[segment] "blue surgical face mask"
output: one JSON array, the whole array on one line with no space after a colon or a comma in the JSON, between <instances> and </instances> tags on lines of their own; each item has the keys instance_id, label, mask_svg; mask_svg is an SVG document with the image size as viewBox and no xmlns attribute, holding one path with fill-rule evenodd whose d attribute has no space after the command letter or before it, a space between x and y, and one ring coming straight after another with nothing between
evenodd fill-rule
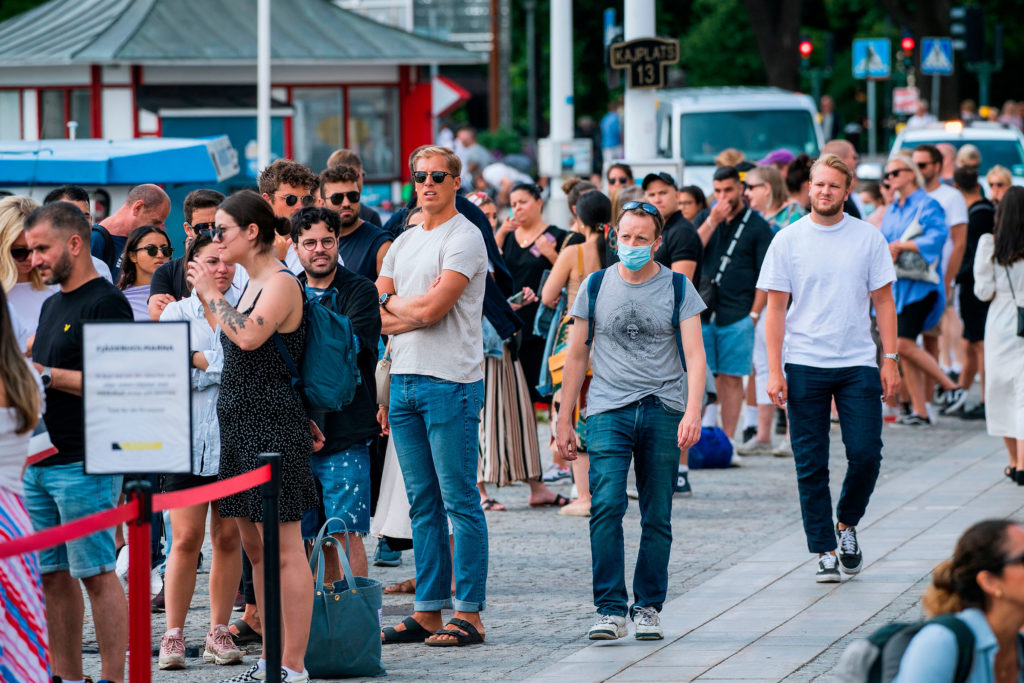
<instances>
[{"instance_id":1,"label":"blue surgical face mask","mask_svg":"<svg viewBox=\"0 0 1024 683\"><path fill-rule=\"evenodd\" d=\"M620 261L627 268L632 271L638 271L644 267L651 259L653 245L641 246L629 246L620 243L617 248L617 253Z\"/></svg>"}]
</instances>

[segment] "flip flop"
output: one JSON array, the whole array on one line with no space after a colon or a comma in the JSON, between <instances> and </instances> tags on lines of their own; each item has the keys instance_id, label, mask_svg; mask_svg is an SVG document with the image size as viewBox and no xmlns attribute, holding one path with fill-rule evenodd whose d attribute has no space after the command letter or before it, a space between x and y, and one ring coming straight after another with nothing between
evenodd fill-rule
<instances>
[{"instance_id":1,"label":"flip flop","mask_svg":"<svg viewBox=\"0 0 1024 683\"><path fill-rule=\"evenodd\" d=\"M563 507L571 502L568 498L560 494L556 494L554 500L536 503L533 502L529 503L530 507Z\"/></svg>"},{"instance_id":2,"label":"flip flop","mask_svg":"<svg viewBox=\"0 0 1024 683\"><path fill-rule=\"evenodd\" d=\"M478 644L484 643L484 638L472 624L467 621L460 619L452 618L445 626L454 626L466 632L464 633L454 629L443 628L432 635L444 635L456 637L456 641L426 642L425 644L429 646L440 647L459 647L467 645Z\"/></svg>"},{"instance_id":3,"label":"flip flop","mask_svg":"<svg viewBox=\"0 0 1024 683\"><path fill-rule=\"evenodd\" d=\"M384 638L382 643L386 644L421 643L431 636L431 632L426 629L411 616L406 618L401 622L406 628L400 632L393 627L385 627L382 631Z\"/></svg>"},{"instance_id":4,"label":"flip flop","mask_svg":"<svg viewBox=\"0 0 1024 683\"><path fill-rule=\"evenodd\" d=\"M383 592L387 594L414 594L416 581L414 577L383 588Z\"/></svg>"},{"instance_id":5,"label":"flip flop","mask_svg":"<svg viewBox=\"0 0 1024 683\"><path fill-rule=\"evenodd\" d=\"M241 645L253 643L258 643L262 642L262 635L254 630L247 622L240 618L233 621L231 625L237 632L231 632L232 638L236 645Z\"/></svg>"},{"instance_id":6,"label":"flip flop","mask_svg":"<svg viewBox=\"0 0 1024 683\"><path fill-rule=\"evenodd\" d=\"M482 501L481 503L483 510L488 511L505 511L507 508L497 500L488 498Z\"/></svg>"}]
</instances>

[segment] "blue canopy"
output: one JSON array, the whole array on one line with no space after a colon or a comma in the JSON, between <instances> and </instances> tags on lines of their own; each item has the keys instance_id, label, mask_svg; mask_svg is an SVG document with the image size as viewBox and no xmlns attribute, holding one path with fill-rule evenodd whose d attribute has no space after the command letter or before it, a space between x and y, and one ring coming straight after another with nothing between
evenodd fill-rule
<instances>
[{"instance_id":1,"label":"blue canopy","mask_svg":"<svg viewBox=\"0 0 1024 683\"><path fill-rule=\"evenodd\" d=\"M179 183L218 183L239 173L237 153L226 135L206 138L148 138L124 140L85 139L73 140L60 139L29 141L16 140L0 141L0 184L9 185L78 184L83 185L136 185L142 183L170 184Z\"/></svg>"}]
</instances>

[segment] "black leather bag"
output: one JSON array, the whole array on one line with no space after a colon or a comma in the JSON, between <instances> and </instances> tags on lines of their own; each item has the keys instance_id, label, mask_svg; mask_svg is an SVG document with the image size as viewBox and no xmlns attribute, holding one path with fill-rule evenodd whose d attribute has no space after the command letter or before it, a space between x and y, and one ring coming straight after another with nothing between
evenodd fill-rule
<instances>
[{"instance_id":1,"label":"black leather bag","mask_svg":"<svg viewBox=\"0 0 1024 683\"><path fill-rule=\"evenodd\" d=\"M705 303L706 307L700 314L702 323L708 323L712 317L717 307L717 298L718 286L713 278L701 275L698 290L698 294Z\"/></svg>"}]
</instances>

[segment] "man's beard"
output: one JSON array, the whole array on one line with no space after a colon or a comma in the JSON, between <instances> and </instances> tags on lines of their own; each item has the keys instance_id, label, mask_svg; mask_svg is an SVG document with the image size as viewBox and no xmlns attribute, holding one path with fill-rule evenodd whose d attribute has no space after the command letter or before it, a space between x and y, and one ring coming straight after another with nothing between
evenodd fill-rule
<instances>
[{"instance_id":1,"label":"man's beard","mask_svg":"<svg viewBox=\"0 0 1024 683\"><path fill-rule=\"evenodd\" d=\"M819 215L825 217L832 217L843 211L843 202L837 202L834 207L822 208L821 203L813 200L811 202L811 206L814 212Z\"/></svg>"},{"instance_id":2,"label":"man's beard","mask_svg":"<svg viewBox=\"0 0 1024 683\"><path fill-rule=\"evenodd\" d=\"M344 214L339 214L340 221L342 229L347 229L353 226L357 222L358 218L358 211L353 210L351 214L347 218Z\"/></svg>"},{"instance_id":3,"label":"man's beard","mask_svg":"<svg viewBox=\"0 0 1024 683\"><path fill-rule=\"evenodd\" d=\"M48 285L61 285L69 279L73 270L73 263L67 250L65 250L58 261L51 267L50 277L43 282Z\"/></svg>"}]
</instances>

